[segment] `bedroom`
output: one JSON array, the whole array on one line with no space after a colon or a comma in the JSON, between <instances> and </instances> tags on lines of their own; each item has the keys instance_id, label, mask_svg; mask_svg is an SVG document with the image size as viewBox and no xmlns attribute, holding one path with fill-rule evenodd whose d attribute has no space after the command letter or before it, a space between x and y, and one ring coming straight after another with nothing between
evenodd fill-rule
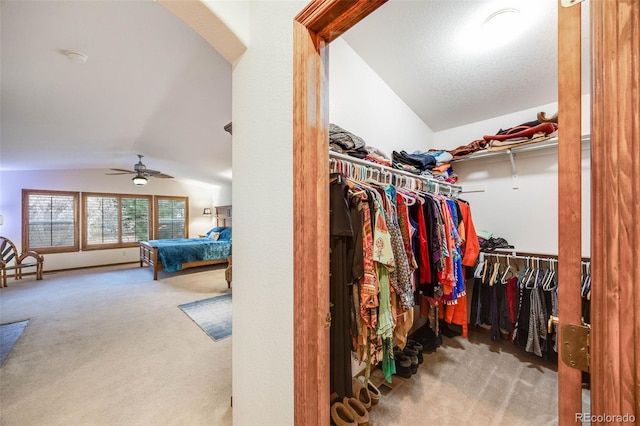
<instances>
[{"instance_id":1,"label":"bedroom","mask_svg":"<svg viewBox=\"0 0 640 426\"><path fill-rule=\"evenodd\" d=\"M4 2L0 5L2 56L2 129L0 149L0 233L22 248L22 189L78 192L78 196L123 194L141 197L188 197L187 236L197 237L217 226L216 207L232 205L231 136L223 127L231 121L231 65L212 47L163 7L151 2ZM230 362L231 340L212 346L201 335L176 306L229 291L224 274L226 264L180 273L160 273L161 283L153 281L153 268L139 266L140 249L135 246L45 254L43 288L29 286L32 276L16 282L11 276L1 296L0 323L31 318L25 333L34 333L23 354L31 359L28 369L44 378L44 384L36 385L25 376L9 395L2 393L2 423L29 411L14 405L16 397L29 406L27 394L43 393L38 409L31 412L30 423L42 415L53 421L52 412L77 405L72 396L91 393L102 405L111 403L82 384L102 381L104 386L127 387L127 379L115 385L123 373L133 377L146 370L149 383L123 393L133 400L153 392L154 375L170 377L166 359L180 359L176 377L184 373L184 364L213 357ZM114 169L133 170L139 155L148 169L158 170L175 178L150 177L146 186L135 186L131 174L107 175ZM117 360L116 352L129 356L131 371L101 376L106 365ZM87 55L86 63L74 63L61 50L77 50ZM173 335L177 348L188 345L189 353L172 353L164 347ZM184 403L195 404L201 396L188 397L189 389L166 391L184 395ZM230 391L222 384L219 404L227 409ZM191 369L196 376L209 377L219 367L209 366L214 370ZM210 383L199 379L191 388L211 392ZM7 384L11 373L4 362L0 381ZM130 303L147 299L151 302L143 309L135 309ZM75 321L67 314L91 317L90 324ZM60 385L64 380L67 396L62 395ZM196 413L193 406L183 406L184 410ZM130 404L130 410L138 410L141 404ZM121 265L102 269L99 265ZM49 338L39 339L40 332Z\"/></svg>"},{"instance_id":2,"label":"bedroom","mask_svg":"<svg viewBox=\"0 0 640 426\"><path fill-rule=\"evenodd\" d=\"M244 254L237 261L241 271L237 278L242 283L260 283L233 292L244 296L247 302L240 305L239 319L234 318L234 327L245 330L251 338L244 343L240 342L234 357L234 365L242 366L244 378L240 373L234 379L234 390L240 393L235 401L241 409L245 420L264 418L256 416L271 416L274 421L285 419L289 423L292 407L293 395L266 397L274 382L281 382L285 388L292 389L293 373L290 368L271 372L263 368L277 360L285 365L293 365L292 345L291 294L292 273L290 260L294 250L291 244L291 215L292 195L287 191L277 191L279 187L289 188L291 184L290 160L291 144L291 18L300 11L301 4L255 5L250 7L251 17L242 10L236 20L229 18L229 8L221 6L216 12L232 25L233 30L226 33L237 40L252 40L251 48L243 55L238 54L234 63L234 120L239 124L234 130L234 138L241 143L234 144L234 186L242 188L234 199L236 225L244 230L233 243L242 246ZM265 400L260 402L271 409L257 412L251 409L256 402L248 395L253 395L256 388L264 390ZM264 321L257 324L251 318L256 299L265 301L262 312ZM253 350L257 346L268 348L264 362L257 362ZM282 331L281 344L275 345L271 336L274 328ZM276 158L282 161L264 162L264 158ZM262 19L274 25L263 25ZM240 124L251 122L250 128Z\"/></svg>"},{"instance_id":3,"label":"bedroom","mask_svg":"<svg viewBox=\"0 0 640 426\"><path fill-rule=\"evenodd\" d=\"M186 214L189 222L186 236L197 237L215 226L214 216L202 215L204 209L231 204L231 135L223 129L231 120L231 66L218 52L165 9L150 2L125 2L119 5L108 2L85 3L79 2L3 2L2 145L2 198L0 208L3 217L2 234L22 246L21 189L188 197L189 202ZM45 270L56 270L136 261L139 257L137 246L47 254ZM175 177L171 179L151 178L145 186L137 186L132 183L133 174L107 175L115 169L132 170L140 153L146 167ZM87 54L86 62L75 63L63 53L68 50ZM115 25L118 36L109 36Z\"/></svg>"}]
</instances>

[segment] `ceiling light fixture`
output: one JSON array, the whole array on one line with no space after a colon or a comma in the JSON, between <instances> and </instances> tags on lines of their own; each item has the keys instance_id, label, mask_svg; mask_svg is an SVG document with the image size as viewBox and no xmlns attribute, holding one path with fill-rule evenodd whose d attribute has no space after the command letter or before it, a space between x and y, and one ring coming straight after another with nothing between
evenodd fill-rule
<instances>
[{"instance_id":1,"label":"ceiling light fixture","mask_svg":"<svg viewBox=\"0 0 640 426\"><path fill-rule=\"evenodd\" d=\"M504 8L494 12L485 19L481 26L481 35L485 43L502 44L517 32L520 24L520 10L513 8Z\"/></svg>"},{"instance_id":2,"label":"ceiling light fixture","mask_svg":"<svg viewBox=\"0 0 640 426\"><path fill-rule=\"evenodd\" d=\"M79 52L66 50L64 53L71 62L77 64L83 64L87 62L88 57L86 54Z\"/></svg>"},{"instance_id":3,"label":"ceiling light fixture","mask_svg":"<svg viewBox=\"0 0 640 426\"><path fill-rule=\"evenodd\" d=\"M147 178L140 174L137 174L136 176L132 178L133 183L137 186L143 186L147 184L148 180Z\"/></svg>"}]
</instances>

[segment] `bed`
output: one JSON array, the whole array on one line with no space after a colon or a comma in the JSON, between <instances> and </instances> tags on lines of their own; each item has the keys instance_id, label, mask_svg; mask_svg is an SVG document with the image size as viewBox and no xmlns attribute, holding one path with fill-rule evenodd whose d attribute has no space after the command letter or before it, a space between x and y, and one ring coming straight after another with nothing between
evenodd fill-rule
<instances>
[{"instance_id":1,"label":"bed","mask_svg":"<svg viewBox=\"0 0 640 426\"><path fill-rule=\"evenodd\" d=\"M158 277L158 271L173 272L189 268L214 264L227 263L231 252L231 227L217 227L212 229L200 238L166 239L158 240L140 241L140 267L147 265L152 266L155 281Z\"/></svg>"}]
</instances>

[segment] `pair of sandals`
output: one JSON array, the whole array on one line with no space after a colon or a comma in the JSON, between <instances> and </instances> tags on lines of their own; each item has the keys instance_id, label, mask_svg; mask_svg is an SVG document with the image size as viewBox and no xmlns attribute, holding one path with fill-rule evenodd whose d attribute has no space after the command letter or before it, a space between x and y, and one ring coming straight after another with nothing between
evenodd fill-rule
<instances>
[{"instance_id":1,"label":"pair of sandals","mask_svg":"<svg viewBox=\"0 0 640 426\"><path fill-rule=\"evenodd\" d=\"M379 402L381 394L377 387L370 382L365 386L363 376L358 379L353 378L352 383L353 397L345 397L340 400L340 397L334 393L331 398L331 424L339 426L365 426L369 424L369 417L368 412Z\"/></svg>"}]
</instances>

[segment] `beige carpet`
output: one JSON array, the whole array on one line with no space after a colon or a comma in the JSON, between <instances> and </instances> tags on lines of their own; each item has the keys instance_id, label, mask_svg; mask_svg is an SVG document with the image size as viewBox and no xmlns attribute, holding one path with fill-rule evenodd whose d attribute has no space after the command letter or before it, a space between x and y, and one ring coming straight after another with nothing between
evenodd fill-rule
<instances>
[{"instance_id":1,"label":"beige carpet","mask_svg":"<svg viewBox=\"0 0 640 426\"><path fill-rule=\"evenodd\" d=\"M0 425L231 425L232 421L230 404L231 388L231 338L215 342L179 309L178 305L229 292L224 277L224 266L201 268L170 274L161 274L159 281L153 281L150 269L130 266L46 274L41 282L29 276L17 282L10 279L8 288L0 289L0 324L30 318L28 326L0 369Z\"/></svg>"},{"instance_id":2,"label":"beige carpet","mask_svg":"<svg viewBox=\"0 0 640 426\"><path fill-rule=\"evenodd\" d=\"M403 379L396 376L388 387L383 384L383 375L379 369L372 372L372 382L387 393L370 413L370 424L379 426L408 425L472 425L476 426L501 425L509 426L522 425L557 425L557 371L555 366L521 350L506 342L493 342L484 331L471 332L468 340L460 337L444 338L442 347L432 354L424 354L424 362L410 379Z\"/></svg>"}]
</instances>

